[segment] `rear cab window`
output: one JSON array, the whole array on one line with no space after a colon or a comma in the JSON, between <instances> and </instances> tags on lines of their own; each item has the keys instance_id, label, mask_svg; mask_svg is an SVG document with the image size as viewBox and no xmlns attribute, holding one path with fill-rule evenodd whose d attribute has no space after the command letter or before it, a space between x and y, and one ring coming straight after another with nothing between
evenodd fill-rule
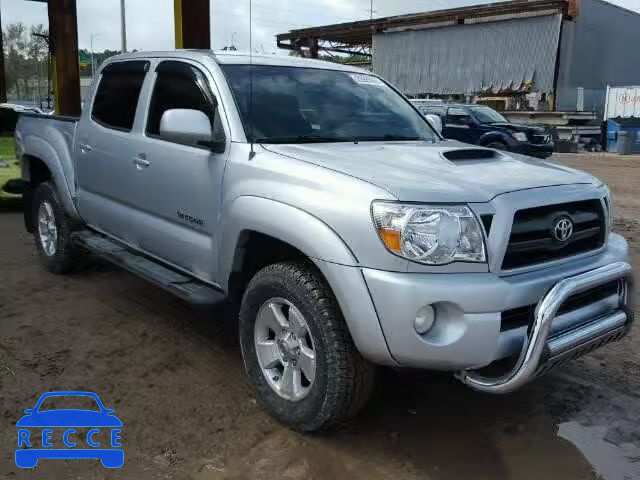
<instances>
[{"instance_id":1,"label":"rear cab window","mask_svg":"<svg viewBox=\"0 0 640 480\"><path fill-rule=\"evenodd\" d=\"M111 64L104 68L95 96L90 117L97 123L107 128L128 132L132 130L140 96L149 65L149 61L125 61Z\"/></svg>"}]
</instances>

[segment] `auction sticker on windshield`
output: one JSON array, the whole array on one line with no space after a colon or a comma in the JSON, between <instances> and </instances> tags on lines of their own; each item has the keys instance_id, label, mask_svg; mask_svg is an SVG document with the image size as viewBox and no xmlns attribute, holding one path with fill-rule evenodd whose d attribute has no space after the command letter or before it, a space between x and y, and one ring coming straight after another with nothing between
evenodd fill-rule
<instances>
[{"instance_id":1,"label":"auction sticker on windshield","mask_svg":"<svg viewBox=\"0 0 640 480\"><path fill-rule=\"evenodd\" d=\"M17 422L18 434L18 447L15 453L15 463L20 468L34 468L40 459L99 459L105 468L120 468L124 462L124 452L121 446L121 429L123 424L114 414L114 410L105 408L96 393L72 391L47 392L41 396L34 408L25 410L25 415Z\"/></svg>"},{"instance_id":2,"label":"auction sticker on windshield","mask_svg":"<svg viewBox=\"0 0 640 480\"><path fill-rule=\"evenodd\" d=\"M357 83L361 85L385 86L385 83L381 79L372 75L362 74L350 74L349 76Z\"/></svg>"}]
</instances>

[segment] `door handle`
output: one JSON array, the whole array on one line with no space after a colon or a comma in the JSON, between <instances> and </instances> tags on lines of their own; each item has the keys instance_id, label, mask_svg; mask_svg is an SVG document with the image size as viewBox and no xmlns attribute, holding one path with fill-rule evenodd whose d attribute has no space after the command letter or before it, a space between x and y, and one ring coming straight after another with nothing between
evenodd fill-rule
<instances>
[{"instance_id":1,"label":"door handle","mask_svg":"<svg viewBox=\"0 0 640 480\"><path fill-rule=\"evenodd\" d=\"M86 144L79 144L79 148L82 153L87 153L92 151L92 147L90 145Z\"/></svg>"},{"instance_id":2,"label":"door handle","mask_svg":"<svg viewBox=\"0 0 640 480\"><path fill-rule=\"evenodd\" d=\"M151 162L147 161L142 155L140 156L135 157L132 159L132 163L140 170L141 170L150 166Z\"/></svg>"}]
</instances>

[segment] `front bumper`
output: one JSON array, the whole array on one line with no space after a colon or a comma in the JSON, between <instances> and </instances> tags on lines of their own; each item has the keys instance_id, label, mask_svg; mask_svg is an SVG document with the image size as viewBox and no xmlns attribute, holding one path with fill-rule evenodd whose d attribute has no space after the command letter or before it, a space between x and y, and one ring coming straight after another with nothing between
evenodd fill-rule
<instances>
[{"instance_id":1,"label":"front bumper","mask_svg":"<svg viewBox=\"0 0 640 480\"><path fill-rule=\"evenodd\" d=\"M463 371L458 375L461 381L475 390L491 393L508 393L517 389L535 377L562 363L624 336L633 319L633 314L629 308L629 294L632 286L631 277L631 266L625 262L618 262L565 279L554 286L537 305L534 321L529 330L517 362L505 375L491 378L474 371ZM606 314L594 318L586 324L576 326L554 337L551 336L551 328L561 306L572 296L613 281L621 282L618 305Z\"/></svg>"},{"instance_id":2,"label":"front bumper","mask_svg":"<svg viewBox=\"0 0 640 480\"><path fill-rule=\"evenodd\" d=\"M553 154L554 150L554 143L539 144L535 144L527 142L522 142L514 144L511 148L512 152L534 157L541 158L548 158Z\"/></svg>"},{"instance_id":3,"label":"front bumper","mask_svg":"<svg viewBox=\"0 0 640 480\"><path fill-rule=\"evenodd\" d=\"M566 279L622 262L628 263L628 249L626 241L618 235L611 234L604 250L596 255L525 273L503 276L491 273L432 274L387 272L363 268L363 274L390 352L395 361L402 366L453 371L477 369L493 362L520 353L527 336L527 327L509 330L502 329L502 312L526 306L539 304L555 286ZM616 299L604 298L577 311L553 318L548 324L548 334L552 336L580 328L617 309ZM434 327L425 335L418 335L414 328L414 321L419 310L430 304L436 309L437 317Z\"/></svg>"}]
</instances>

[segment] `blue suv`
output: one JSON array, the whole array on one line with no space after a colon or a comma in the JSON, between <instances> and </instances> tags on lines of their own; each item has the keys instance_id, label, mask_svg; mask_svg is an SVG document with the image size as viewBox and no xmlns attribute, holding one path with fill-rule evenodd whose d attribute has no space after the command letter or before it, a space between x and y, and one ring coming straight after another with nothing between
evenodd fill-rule
<instances>
[{"instance_id":1,"label":"blue suv","mask_svg":"<svg viewBox=\"0 0 640 480\"><path fill-rule=\"evenodd\" d=\"M516 124L510 122L498 112L484 105L455 104L435 104L433 105L416 105L423 115L431 114L439 116L443 123L443 137L463 142L522 154L540 158L546 158L552 155L554 148L551 134L544 128L530 125Z\"/></svg>"}]
</instances>

